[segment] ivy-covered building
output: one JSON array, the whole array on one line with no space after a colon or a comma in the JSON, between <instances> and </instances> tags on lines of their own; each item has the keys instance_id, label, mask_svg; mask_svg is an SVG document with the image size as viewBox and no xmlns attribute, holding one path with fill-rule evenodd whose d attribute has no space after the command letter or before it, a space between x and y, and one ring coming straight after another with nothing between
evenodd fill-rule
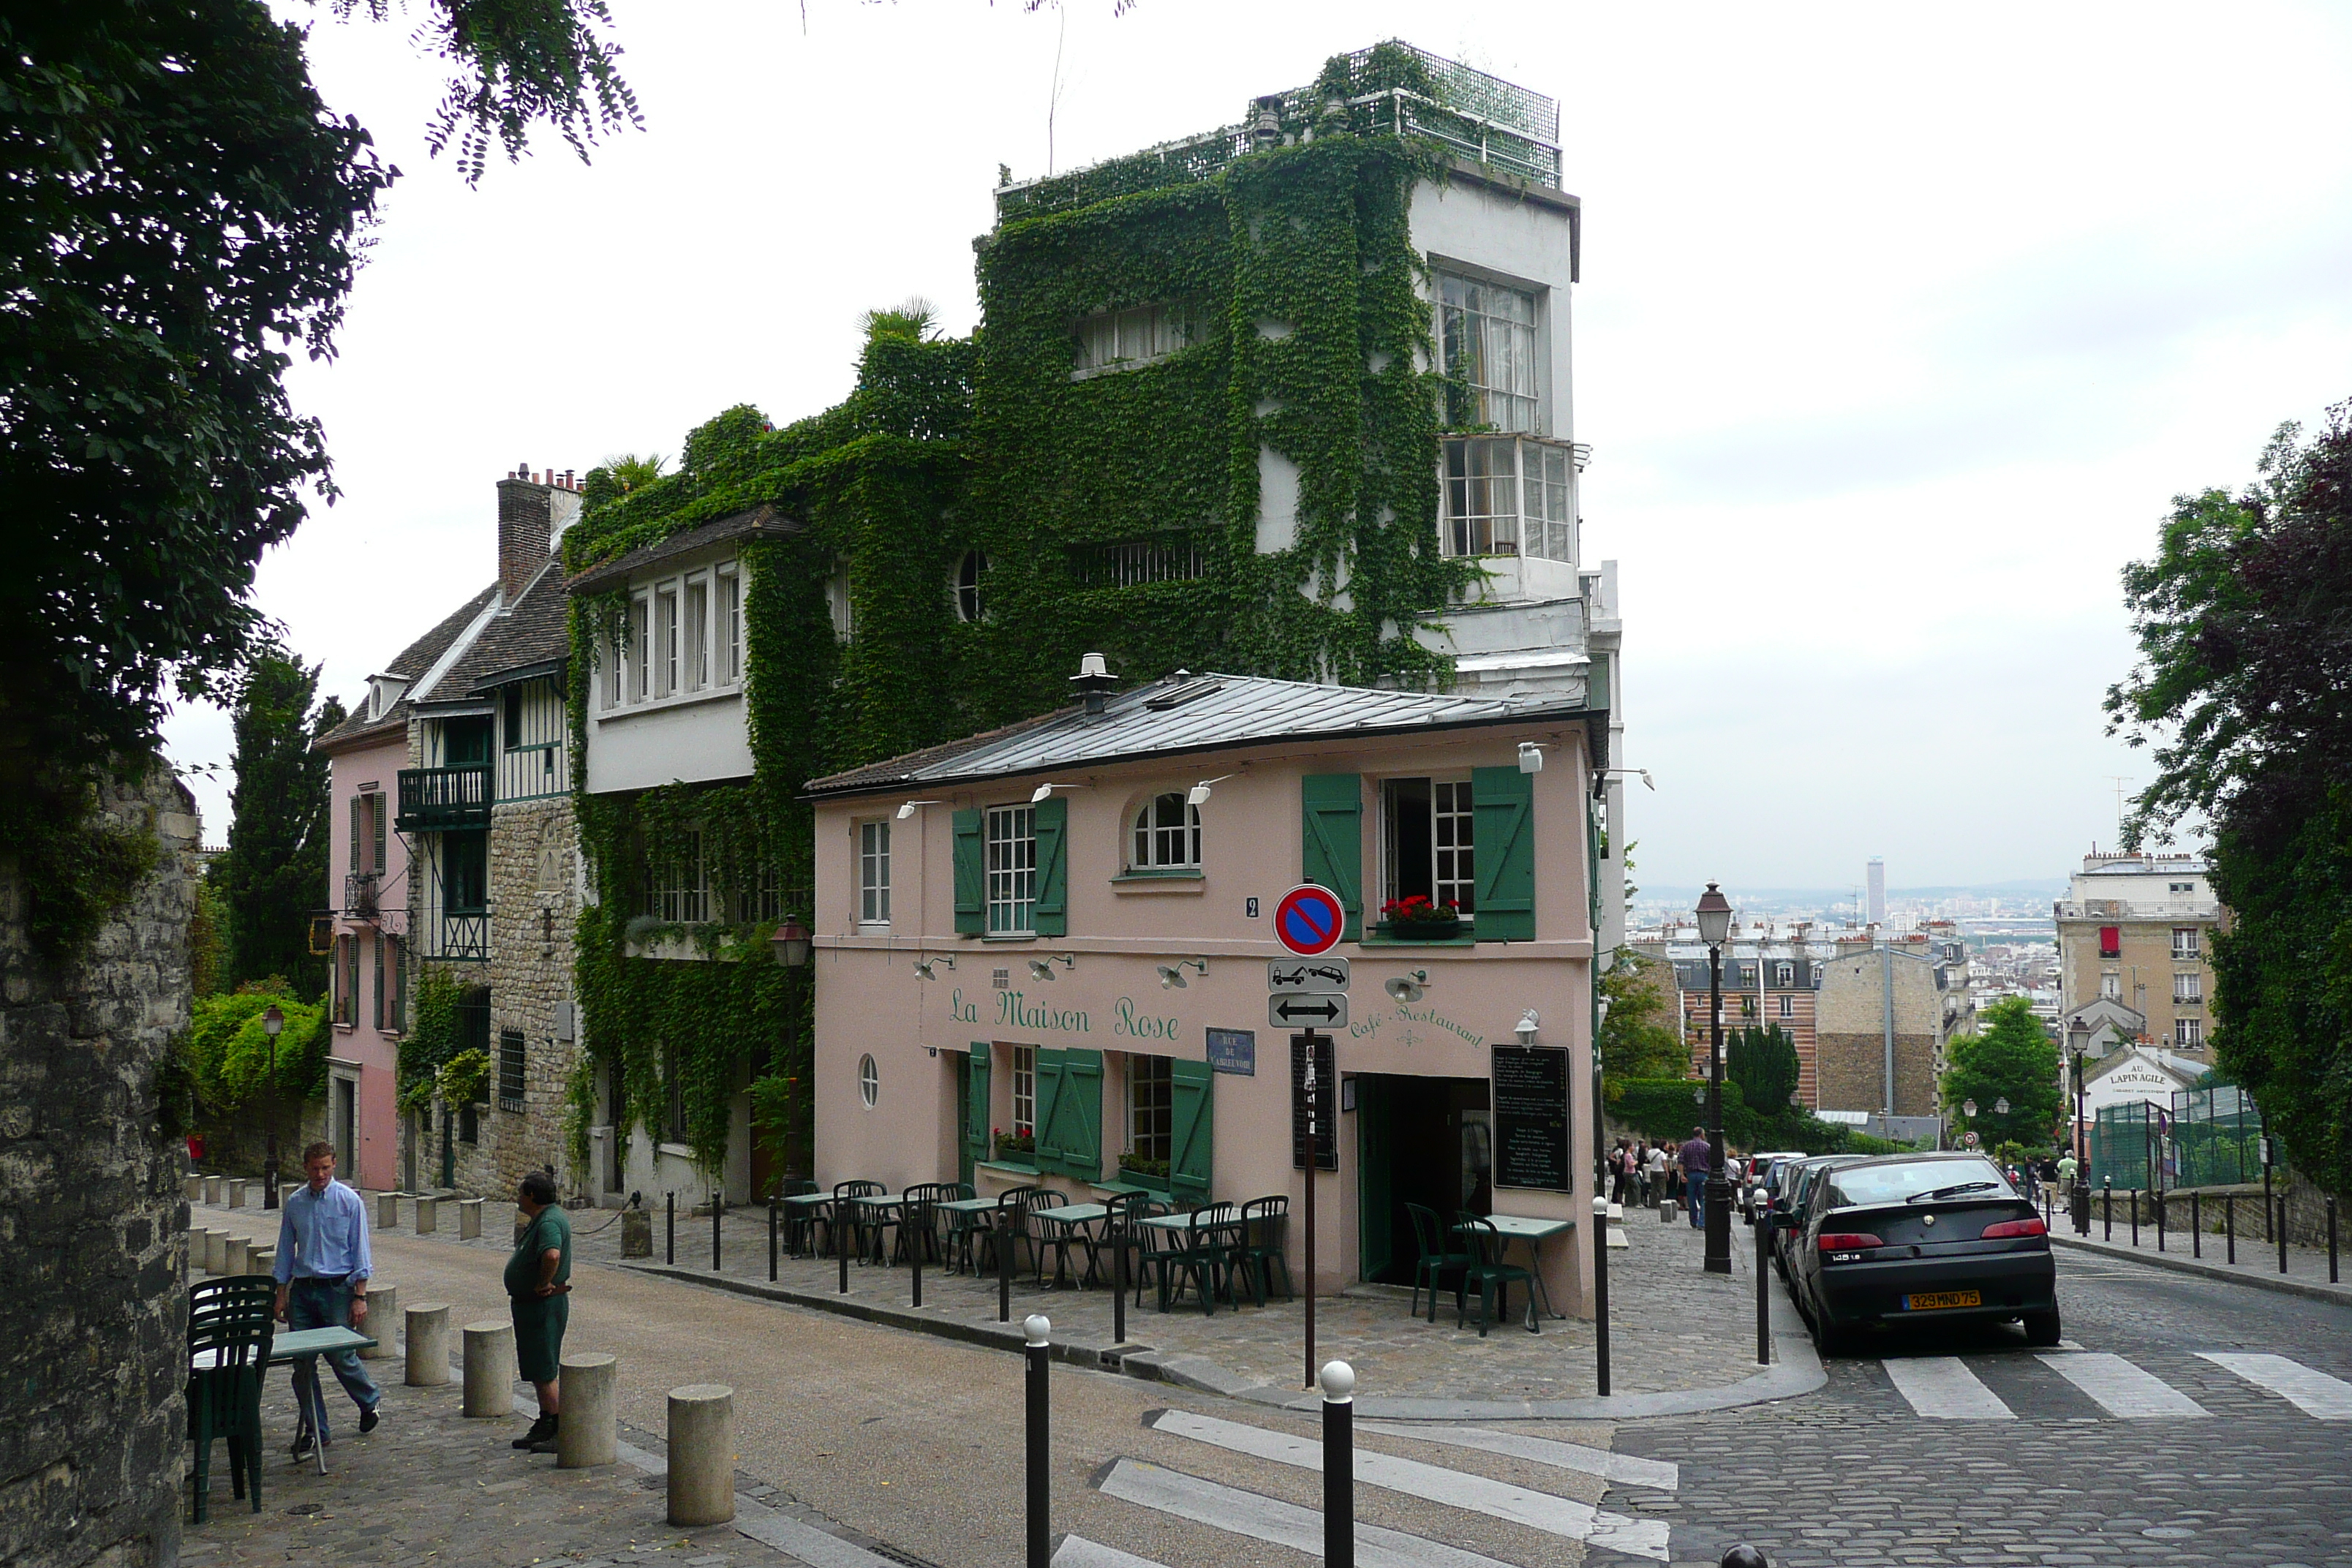
<instances>
[{"instance_id":1,"label":"ivy-covered building","mask_svg":"<svg viewBox=\"0 0 2352 1568\"><path fill-rule=\"evenodd\" d=\"M1132 682L1188 669L1412 692L1443 691L1619 721L1614 564L1583 560L1570 359L1581 207L1559 188L1557 107L1549 99L1398 44L1333 57L1314 84L1254 100L1237 124L1082 171L1002 186L976 257L983 320L972 339L942 339L919 309L873 312L856 392L839 407L784 426L739 407L692 432L675 473L595 471L565 549L573 577L572 704L581 820L594 889L581 927L580 986L600 1079L579 1135L608 1142L598 1190L725 1184L745 1197L769 1170L812 1168L811 985L767 956L776 915L810 913L815 881L806 782L1055 710L1082 654L1097 651ZM1600 886L1621 888L1619 794L1601 772ZM1604 952L1623 930L1613 896L1601 913ZM743 662L723 692L715 664L732 645Z\"/></svg>"}]
</instances>

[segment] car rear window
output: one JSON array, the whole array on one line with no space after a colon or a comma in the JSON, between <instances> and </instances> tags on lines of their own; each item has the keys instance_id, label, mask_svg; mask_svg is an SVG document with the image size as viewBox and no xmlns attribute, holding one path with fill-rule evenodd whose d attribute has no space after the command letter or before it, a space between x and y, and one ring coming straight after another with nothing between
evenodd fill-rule
<instances>
[{"instance_id":1,"label":"car rear window","mask_svg":"<svg viewBox=\"0 0 2352 1568\"><path fill-rule=\"evenodd\" d=\"M1927 1160L1896 1163L1863 1165L1834 1170L1829 1199L1832 1206L1899 1203L1925 1194L1966 1188L1950 1195L1970 1197L2011 1195L2011 1190L1994 1164L1982 1160Z\"/></svg>"}]
</instances>

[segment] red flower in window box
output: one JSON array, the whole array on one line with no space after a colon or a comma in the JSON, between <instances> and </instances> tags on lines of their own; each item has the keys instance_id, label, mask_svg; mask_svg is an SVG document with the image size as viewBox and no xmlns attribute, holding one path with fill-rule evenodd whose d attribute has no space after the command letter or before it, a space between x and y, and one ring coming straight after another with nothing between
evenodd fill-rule
<instances>
[{"instance_id":1,"label":"red flower in window box","mask_svg":"<svg viewBox=\"0 0 2352 1568\"><path fill-rule=\"evenodd\" d=\"M1393 934L1453 935L1459 931L1462 916L1457 906L1451 901L1436 902L1423 895L1412 895L1404 899L1387 901L1381 907L1382 921Z\"/></svg>"}]
</instances>

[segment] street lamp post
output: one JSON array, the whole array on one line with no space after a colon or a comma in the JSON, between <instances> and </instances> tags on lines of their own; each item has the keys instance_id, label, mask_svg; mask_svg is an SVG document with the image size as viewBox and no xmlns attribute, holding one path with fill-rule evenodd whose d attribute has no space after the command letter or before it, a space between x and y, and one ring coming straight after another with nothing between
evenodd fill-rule
<instances>
[{"instance_id":1,"label":"street lamp post","mask_svg":"<svg viewBox=\"0 0 2352 1568\"><path fill-rule=\"evenodd\" d=\"M1731 1270L1729 1219L1729 1188L1726 1172L1726 1149L1722 1121L1723 1047L1721 986L1722 946L1729 935L1732 908L1715 882L1710 882L1694 910L1701 938L1710 951L1710 1063L1707 1106L1707 1133L1710 1145L1710 1162L1705 1187L1705 1271L1727 1275Z\"/></svg>"},{"instance_id":2,"label":"street lamp post","mask_svg":"<svg viewBox=\"0 0 2352 1568\"><path fill-rule=\"evenodd\" d=\"M2070 1213L2078 1234L2087 1236L2089 1229L2089 1192L2085 1125L2086 1093L2085 1076L2086 1052L2078 1048L2072 1054L2075 1107L2074 1144L2076 1165L2075 1181L2069 1194Z\"/></svg>"},{"instance_id":3,"label":"street lamp post","mask_svg":"<svg viewBox=\"0 0 2352 1568\"><path fill-rule=\"evenodd\" d=\"M788 913L772 934L771 942L772 953L777 963L790 972L805 969L810 963L813 944L811 933L796 915ZM784 1154L787 1180L794 1174L792 1169L796 1151L788 1146ZM792 1064L783 1061L780 1065L789 1072ZM814 1114L812 1104L809 1119L813 1126ZM787 1125L791 1111L788 1099ZM812 1079L814 1065L812 1060L810 1073ZM813 1164L813 1132L811 1138Z\"/></svg>"},{"instance_id":4,"label":"street lamp post","mask_svg":"<svg viewBox=\"0 0 2352 1568\"><path fill-rule=\"evenodd\" d=\"M273 1114L264 1175L264 1210L277 1208L278 1202L279 1155ZM273 1002L267 1006L262 1017L263 1026L269 1042L270 1058L270 1079L273 1100L276 1092L278 1041L284 1024L284 1014L277 1003ZM353 1170L357 1165L357 1154L352 1152Z\"/></svg>"}]
</instances>

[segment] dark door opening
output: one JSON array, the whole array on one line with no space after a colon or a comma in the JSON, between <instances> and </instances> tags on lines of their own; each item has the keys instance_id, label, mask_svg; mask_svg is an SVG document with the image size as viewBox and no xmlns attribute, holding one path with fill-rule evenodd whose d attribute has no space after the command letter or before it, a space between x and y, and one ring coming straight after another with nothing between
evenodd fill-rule
<instances>
[{"instance_id":1,"label":"dark door opening","mask_svg":"<svg viewBox=\"0 0 2352 1568\"><path fill-rule=\"evenodd\" d=\"M1436 1213L1441 1227L1450 1227L1460 1212L1489 1214L1492 1205L1492 1151L1488 1082L1485 1079L1442 1079L1406 1076L1357 1075L1362 1275L1370 1281L1411 1284L1419 1251L1407 1204L1418 1204Z\"/></svg>"}]
</instances>

